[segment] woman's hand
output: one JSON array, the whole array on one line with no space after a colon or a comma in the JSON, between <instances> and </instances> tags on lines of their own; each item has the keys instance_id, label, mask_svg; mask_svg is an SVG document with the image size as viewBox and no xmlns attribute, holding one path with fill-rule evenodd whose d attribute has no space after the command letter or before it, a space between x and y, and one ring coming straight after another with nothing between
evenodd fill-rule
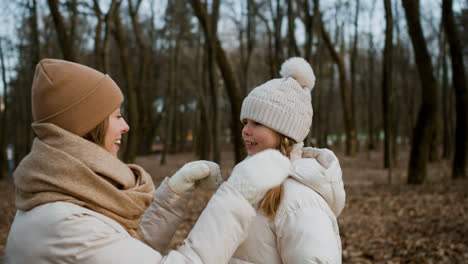
<instances>
[{"instance_id":1,"label":"woman's hand","mask_svg":"<svg viewBox=\"0 0 468 264\"><path fill-rule=\"evenodd\" d=\"M188 191L193 190L195 185L207 190L216 190L219 185L224 181L221 175L219 166L215 163L210 161L201 160L187 163L172 176L169 180L168 184L171 189L178 194L182 195Z\"/></svg>"}]
</instances>

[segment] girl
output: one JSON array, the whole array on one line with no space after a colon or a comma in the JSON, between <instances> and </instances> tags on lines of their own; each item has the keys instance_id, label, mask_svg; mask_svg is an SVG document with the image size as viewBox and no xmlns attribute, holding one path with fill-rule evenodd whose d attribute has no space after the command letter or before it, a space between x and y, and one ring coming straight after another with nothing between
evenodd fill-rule
<instances>
[{"instance_id":1,"label":"girl","mask_svg":"<svg viewBox=\"0 0 468 264\"><path fill-rule=\"evenodd\" d=\"M174 233L183 218L183 212L196 181L202 186L216 188L221 182L219 168L215 163L200 161L188 163L169 179L165 179L156 192L150 176L140 166L123 164L117 157L123 133L129 132L129 127L120 114L120 106L124 98L119 88L110 77L85 66L61 60L44 59L37 65L32 87L33 128L36 134L31 151L21 162L15 172L16 200L17 212L9 234L6 249L6 263L219 263L226 263L246 235L255 212L250 204L262 192L280 184L287 176L291 163L278 152L263 151L256 160L252 159L241 163L235 167L228 182L222 184L212 198L183 245L176 251L170 251L166 256L162 256ZM274 166L258 168L254 165L264 163L270 159L276 160ZM263 179L253 176L260 173L267 175Z\"/></svg>"},{"instance_id":2,"label":"girl","mask_svg":"<svg viewBox=\"0 0 468 264\"><path fill-rule=\"evenodd\" d=\"M292 167L289 178L278 187L271 189L256 203L257 214L250 228L248 237L236 251L230 263L266 263L270 264L289 263L341 263L341 242L336 218L344 208L345 194L341 177L341 170L337 159L331 151L325 149L303 148L303 142L310 129L312 118L311 92L315 83L315 76L309 64L303 58L291 58L282 65L281 74L283 78L271 80L251 91L242 103L241 120L244 124L242 134L249 156L254 157L261 151L267 149L277 149L292 161Z\"/></svg>"}]
</instances>

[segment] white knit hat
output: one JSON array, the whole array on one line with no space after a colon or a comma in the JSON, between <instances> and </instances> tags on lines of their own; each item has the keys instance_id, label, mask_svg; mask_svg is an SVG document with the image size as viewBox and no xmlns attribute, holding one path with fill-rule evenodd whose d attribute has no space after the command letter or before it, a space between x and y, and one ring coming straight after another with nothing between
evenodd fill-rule
<instances>
[{"instance_id":1,"label":"white knit hat","mask_svg":"<svg viewBox=\"0 0 468 264\"><path fill-rule=\"evenodd\" d=\"M312 122L313 113L311 99L311 92L315 84L315 76L309 63L302 58L294 57L285 61L282 65L280 73L282 78L271 80L253 89L244 100L242 106L240 120L248 119L253 120L276 131L277 132L293 139L298 143L303 141L309 132Z\"/></svg>"}]
</instances>

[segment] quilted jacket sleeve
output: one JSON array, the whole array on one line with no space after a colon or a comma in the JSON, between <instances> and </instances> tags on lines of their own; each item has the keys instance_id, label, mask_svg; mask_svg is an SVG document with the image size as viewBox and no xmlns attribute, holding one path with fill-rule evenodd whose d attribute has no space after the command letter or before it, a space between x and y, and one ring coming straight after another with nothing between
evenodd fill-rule
<instances>
[{"instance_id":1,"label":"quilted jacket sleeve","mask_svg":"<svg viewBox=\"0 0 468 264\"><path fill-rule=\"evenodd\" d=\"M176 230L182 221L183 220L184 210L188 202L188 196L181 196L171 190L168 184L168 178L166 178L156 191L154 201L145 212L140 223L140 229L144 236L146 242L154 249L160 252L164 252L171 240Z\"/></svg>"},{"instance_id":2,"label":"quilted jacket sleeve","mask_svg":"<svg viewBox=\"0 0 468 264\"><path fill-rule=\"evenodd\" d=\"M237 248L245 239L250 225L256 214L253 208L242 195L227 183L223 183L215 194L211 199L182 246L177 250L170 251L167 256L162 259L161 263L167 264L178 263L211 263L215 264L222 263L227 263Z\"/></svg>"},{"instance_id":3,"label":"quilted jacket sleeve","mask_svg":"<svg viewBox=\"0 0 468 264\"><path fill-rule=\"evenodd\" d=\"M277 246L283 263L287 264L298 263L341 263L341 246L339 236L334 230L333 220L322 209L314 207L305 207L290 212L284 215L276 221L277 241Z\"/></svg>"}]
</instances>

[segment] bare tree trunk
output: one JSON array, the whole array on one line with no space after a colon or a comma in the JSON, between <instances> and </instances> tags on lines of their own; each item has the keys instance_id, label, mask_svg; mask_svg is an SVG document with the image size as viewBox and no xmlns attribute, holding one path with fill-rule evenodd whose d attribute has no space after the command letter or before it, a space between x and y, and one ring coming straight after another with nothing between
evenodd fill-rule
<instances>
[{"instance_id":1,"label":"bare tree trunk","mask_svg":"<svg viewBox=\"0 0 468 264\"><path fill-rule=\"evenodd\" d=\"M413 143L411 147L410 158L408 169L408 183L413 184L421 184L427 179L427 163L428 162L431 142L435 127L437 108L436 102L437 94L437 84L435 79L431 60L424 37L420 21L419 4L419 0L402 0L406 18L415 56L415 59L422 87L422 101L413 135Z\"/></svg>"},{"instance_id":2,"label":"bare tree trunk","mask_svg":"<svg viewBox=\"0 0 468 264\"><path fill-rule=\"evenodd\" d=\"M315 19L318 16L314 15L317 14L316 6L314 4L314 11L312 14L310 10L309 0L304 0L304 3L303 8L305 13L304 24L306 32L306 40L304 48L305 50L305 60L310 62L312 50L312 43L314 31Z\"/></svg>"},{"instance_id":3,"label":"bare tree trunk","mask_svg":"<svg viewBox=\"0 0 468 264\"><path fill-rule=\"evenodd\" d=\"M115 15L115 13L119 11L118 9L119 7L119 2L116 0L112 0L108 11L106 15L105 16L105 28L103 46L102 55L101 53L102 60L104 64L104 72L107 73L110 71L109 53L110 47L110 43L112 24L112 20Z\"/></svg>"},{"instance_id":4,"label":"bare tree trunk","mask_svg":"<svg viewBox=\"0 0 468 264\"><path fill-rule=\"evenodd\" d=\"M216 54L216 59L225 83L225 84L231 105L231 117L232 131L234 140L235 160L236 163L240 162L245 157L246 151L243 145L241 134L241 123L236 120L239 120L241 103L240 93L237 81L235 78L232 68L217 36L211 36L210 30L207 24L209 17L204 7L199 0L189 0L201 25L204 30L207 41L213 38L216 44L215 48Z\"/></svg>"},{"instance_id":5,"label":"bare tree trunk","mask_svg":"<svg viewBox=\"0 0 468 264\"><path fill-rule=\"evenodd\" d=\"M392 141L391 145L392 147L392 163L393 167L397 167L398 159L397 160L398 150L398 145L397 138L399 135L400 127L402 123L401 121L403 114L401 105L397 105L403 103L402 92L402 87L403 89L401 74L399 80L398 80L396 72L397 67L401 65L395 66L395 61L397 60L400 62L403 55L401 52L402 47L402 43L400 35L400 28L398 22L400 19L400 14L398 6L398 1L393 1L394 7L395 12L393 22L394 20L394 29L396 37L396 46L399 49L395 51L395 46L394 44L392 55L393 60L392 64L393 68L392 73L392 79L396 80L392 83L392 89L394 93L392 103L392 123L391 127Z\"/></svg>"},{"instance_id":6,"label":"bare tree trunk","mask_svg":"<svg viewBox=\"0 0 468 264\"><path fill-rule=\"evenodd\" d=\"M211 133L211 124L208 120L210 119L210 113L208 104L206 101L207 96L205 91L208 90L206 86L207 82L207 76L208 74L206 65L207 63L207 55L205 52L200 60L199 52L200 48L198 48L197 51L196 69L200 69L198 76L201 76L201 81L198 81L197 86L199 88L198 92L197 109L200 116L199 121L199 125L197 129L197 152L199 159L204 160L208 160L209 158L210 143Z\"/></svg>"},{"instance_id":7,"label":"bare tree trunk","mask_svg":"<svg viewBox=\"0 0 468 264\"><path fill-rule=\"evenodd\" d=\"M70 14L70 29L69 36L71 43L72 46L76 45L75 44L76 34L77 29L78 17L77 0L69 0L66 4L69 12ZM75 53L75 57L77 57L76 51Z\"/></svg>"},{"instance_id":8,"label":"bare tree trunk","mask_svg":"<svg viewBox=\"0 0 468 264\"><path fill-rule=\"evenodd\" d=\"M73 43L73 41L69 35L68 35L66 27L58 7L58 0L47 0L49 7L56 29L59 41L60 46L65 60L72 61L76 61L75 53Z\"/></svg>"},{"instance_id":9,"label":"bare tree trunk","mask_svg":"<svg viewBox=\"0 0 468 264\"><path fill-rule=\"evenodd\" d=\"M107 13L103 14L99 6L99 0L93 0L93 8L96 15L97 21L95 32L96 30L95 40L94 53L96 64L98 70L104 73L109 73L109 64L108 57L110 47L109 45L111 24L112 22L111 18L115 15L115 12L118 4L116 0L112 0ZM104 27L104 39L102 39L103 31L103 25Z\"/></svg>"},{"instance_id":10,"label":"bare tree trunk","mask_svg":"<svg viewBox=\"0 0 468 264\"><path fill-rule=\"evenodd\" d=\"M468 90L466 84L465 68L463 59L462 46L458 34L454 19L452 7L452 0L443 0L442 7L442 17L450 49L452 68L452 80L456 95L456 124L455 147L455 153L452 170L452 179L462 178L466 180L467 176L468 141L468 119L467 115L468 111Z\"/></svg>"},{"instance_id":11,"label":"bare tree trunk","mask_svg":"<svg viewBox=\"0 0 468 264\"><path fill-rule=\"evenodd\" d=\"M32 17L31 22L32 38L33 48L33 52L32 56L33 68L39 62L41 53L40 49L39 32L38 28L37 7L37 2L36 0L32 0L32 4L30 12Z\"/></svg>"},{"instance_id":12,"label":"bare tree trunk","mask_svg":"<svg viewBox=\"0 0 468 264\"><path fill-rule=\"evenodd\" d=\"M374 123L374 78L374 63L375 51L372 30L372 25L369 24L369 40L368 55L367 53L368 59L368 64L367 71L368 75L367 84L367 96L365 96L367 107L367 127L368 139L367 146L369 151L376 149L376 141ZM374 14L375 6L375 0L372 3L369 15L371 18Z\"/></svg>"},{"instance_id":13,"label":"bare tree trunk","mask_svg":"<svg viewBox=\"0 0 468 264\"><path fill-rule=\"evenodd\" d=\"M276 6L277 7L273 8L272 0L268 2L273 17L274 31L274 41L275 61L276 69L279 70L283 61L283 55L282 40L281 36L282 26L283 14L280 0L276 0ZM275 71L275 77L278 76L278 71Z\"/></svg>"},{"instance_id":14,"label":"bare tree trunk","mask_svg":"<svg viewBox=\"0 0 468 264\"><path fill-rule=\"evenodd\" d=\"M388 181L390 185L392 181L391 177L392 169L392 140L393 111L392 70L393 43L393 22L391 0L384 0L385 13L386 19L385 42L383 58L382 98L383 114L385 136L384 147L384 165L388 170Z\"/></svg>"},{"instance_id":15,"label":"bare tree trunk","mask_svg":"<svg viewBox=\"0 0 468 264\"><path fill-rule=\"evenodd\" d=\"M343 116L345 125L346 135L346 155L350 156L354 156L357 151L357 142L356 127L354 118L354 114L352 108L352 101L348 78L347 78L344 64L343 59L337 52L334 47L326 30L321 17L318 13L320 24L323 40L324 40L333 60L338 66L342 104L343 104ZM318 0L314 0L315 5L318 5Z\"/></svg>"},{"instance_id":16,"label":"bare tree trunk","mask_svg":"<svg viewBox=\"0 0 468 264\"><path fill-rule=\"evenodd\" d=\"M144 39L140 24L138 20L138 14L141 0L138 0L135 6L132 5L132 1L128 0L129 12L136 41L138 46L139 56L138 62L139 67L138 72L139 74L136 89L138 103L139 123L139 130L138 132L140 140L140 149L142 153L149 152L149 148L151 147L151 142L147 142L147 140L144 136L151 127L150 123L150 119L147 102L148 73L151 54L148 42Z\"/></svg>"},{"instance_id":17,"label":"bare tree trunk","mask_svg":"<svg viewBox=\"0 0 468 264\"><path fill-rule=\"evenodd\" d=\"M357 50L358 44L358 25L359 27L358 21L360 5L360 1L358 0L354 2L356 6L354 22L354 29L355 29L354 33L353 44L350 58L351 86L352 104L352 108L354 113L357 113L356 108L357 102L357 93L356 76L357 78L356 62L358 54ZM358 125L356 129L360 127ZM359 149L359 144L358 147Z\"/></svg>"},{"instance_id":18,"label":"bare tree trunk","mask_svg":"<svg viewBox=\"0 0 468 264\"><path fill-rule=\"evenodd\" d=\"M102 33L103 17L101 9L100 9L98 0L93 0L93 8L96 15L97 23L96 22L95 32L96 32L94 40L94 57L96 65L98 71L103 72L104 72L104 63L101 56L102 52L102 44L101 37Z\"/></svg>"},{"instance_id":19,"label":"bare tree trunk","mask_svg":"<svg viewBox=\"0 0 468 264\"><path fill-rule=\"evenodd\" d=\"M262 15L257 13L260 19L264 22L267 33L268 46L267 55L269 68L270 78L271 79L275 78L276 75L278 71L276 63L275 53L273 47L272 33L267 19L263 16Z\"/></svg>"},{"instance_id":20,"label":"bare tree trunk","mask_svg":"<svg viewBox=\"0 0 468 264\"><path fill-rule=\"evenodd\" d=\"M0 179L4 179L6 170L8 165L7 164L7 158L5 154L7 134L7 127L8 121L7 119L9 111L9 104L8 99L9 101L8 90L8 85L6 77L6 70L4 57L4 53L2 39L0 39L0 62L2 74L3 92L3 109L0 109Z\"/></svg>"},{"instance_id":21,"label":"bare tree trunk","mask_svg":"<svg viewBox=\"0 0 468 264\"><path fill-rule=\"evenodd\" d=\"M251 56L254 48L255 42L255 35L256 29L255 20L256 8L255 4L253 0L247 0L247 27L245 35L246 35L246 45L245 52L242 44L240 50L241 55L242 75L243 76L242 81L242 96L244 97L248 94L249 88L249 68L251 60ZM269 27L267 30L269 31Z\"/></svg>"},{"instance_id":22,"label":"bare tree trunk","mask_svg":"<svg viewBox=\"0 0 468 264\"><path fill-rule=\"evenodd\" d=\"M177 61L177 57L178 41L174 39L173 33L171 32L172 37L170 41L171 45L170 50L169 79L167 91L165 96L164 105L166 105L166 115L163 145L163 151L161 157L160 164L162 165L166 164L166 157L169 150L174 148L173 143L175 140L176 134L174 128L177 101L176 103L176 87ZM173 42L176 42L175 47Z\"/></svg>"},{"instance_id":23,"label":"bare tree trunk","mask_svg":"<svg viewBox=\"0 0 468 264\"><path fill-rule=\"evenodd\" d=\"M368 143L368 150L376 150L376 145L374 123L374 93L374 58L375 54L374 47L373 38L371 33L369 33L369 38L368 61L368 82L367 84L368 96L366 97L367 101L367 107L368 129L368 136L369 134Z\"/></svg>"},{"instance_id":24,"label":"bare tree trunk","mask_svg":"<svg viewBox=\"0 0 468 264\"><path fill-rule=\"evenodd\" d=\"M164 104L168 107L165 107L166 116L165 123L163 143L163 149L161 155L160 161L160 165L162 165L166 164L166 159L169 148L170 143L172 139L173 135L172 127L173 117L174 116L172 107L170 106L172 89L171 84L173 78L172 75L173 74L171 71L171 76L169 79L168 87L165 96ZM171 60L170 64L170 68L172 71L173 59L173 48L171 48L170 55Z\"/></svg>"},{"instance_id":25,"label":"bare tree trunk","mask_svg":"<svg viewBox=\"0 0 468 264\"><path fill-rule=\"evenodd\" d=\"M296 44L295 35L295 13L293 9L293 5L292 0L287 0L287 4L288 24L288 57L299 56L300 56L300 53L298 48Z\"/></svg>"},{"instance_id":26,"label":"bare tree trunk","mask_svg":"<svg viewBox=\"0 0 468 264\"><path fill-rule=\"evenodd\" d=\"M128 122L131 129L128 134L127 139L126 151L125 151L123 156L123 160L128 163L133 162L136 156L136 152L138 144L138 135L137 131L139 130L138 121L138 111L137 98L136 91L133 84L133 73L131 69L129 55L126 40L125 33L121 23L119 8L118 6L114 17L115 30L114 32L116 40L120 49L120 57L122 65L122 69L125 79L127 91L126 97L128 101L127 105L128 113Z\"/></svg>"},{"instance_id":27,"label":"bare tree trunk","mask_svg":"<svg viewBox=\"0 0 468 264\"><path fill-rule=\"evenodd\" d=\"M447 51L446 53L447 48L444 40L444 45L440 48L442 48L442 90L443 95L442 99L443 113L443 156L441 156L445 159L449 159L452 151L452 147L453 141L451 136L452 134L450 123L450 113L449 109L451 104L449 103L450 99L450 88L448 80L448 76L447 55Z\"/></svg>"},{"instance_id":28,"label":"bare tree trunk","mask_svg":"<svg viewBox=\"0 0 468 264\"><path fill-rule=\"evenodd\" d=\"M211 38L207 39L208 70L209 76L209 85L211 93L212 113L212 119L213 123L212 130L212 138L213 157L213 161L220 164L221 160L220 147L220 140L221 124L220 115L221 109L219 108L219 104L220 92L216 80L216 72L215 51L216 41L214 36L217 36L217 27L219 12L220 0L213 0L212 5L212 13L208 16L212 19L209 19L207 26L211 32Z\"/></svg>"}]
</instances>

